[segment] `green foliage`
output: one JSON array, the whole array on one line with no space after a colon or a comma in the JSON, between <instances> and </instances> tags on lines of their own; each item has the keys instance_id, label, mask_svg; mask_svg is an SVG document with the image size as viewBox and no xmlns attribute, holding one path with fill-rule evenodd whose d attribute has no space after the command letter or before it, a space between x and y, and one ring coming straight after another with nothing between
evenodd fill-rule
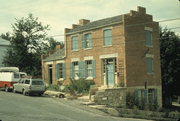
<instances>
[{"instance_id":1,"label":"green foliage","mask_svg":"<svg viewBox=\"0 0 180 121\"><path fill-rule=\"evenodd\" d=\"M166 100L165 97L171 97L174 95L180 95L180 87L179 89L180 81L180 75L179 77L180 71L180 40L179 36L175 34L176 33L172 31L165 28L166 29L161 29L160 38L160 47L161 65L162 80L163 88L163 95L164 99L162 100Z\"/></svg>"},{"instance_id":2,"label":"green foliage","mask_svg":"<svg viewBox=\"0 0 180 121\"><path fill-rule=\"evenodd\" d=\"M156 100L154 104L145 104L145 100L141 99L143 100L138 100L138 98L134 95L136 94L132 93L128 92L126 96L126 104L127 108L134 109L147 110L156 111L158 109L158 105Z\"/></svg>"},{"instance_id":3,"label":"green foliage","mask_svg":"<svg viewBox=\"0 0 180 121\"><path fill-rule=\"evenodd\" d=\"M4 58L3 63L7 66L14 66L19 67L21 71L24 71L33 76L37 76L41 75L41 56L43 52L44 54L46 50L50 50L48 48L52 49L55 48L56 41L51 38L51 39L46 38L48 29L49 31L49 25L43 26L41 22L38 21L38 18L36 18L31 14L29 14L27 18L16 19L16 21L12 26L13 33L11 33L1 34L1 37L10 41L10 47L7 52L7 53ZM48 42L52 43L54 44L48 44Z\"/></svg>"},{"instance_id":4,"label":"green foliage","mask_svg":"<svg viewBox=\"0 0 180 121\"><path fill-rule=\"evenodd\" d=\"M47 90L58 91L60 91L60 89L59 85L55 84L51 84L53 85L49 85L47 88Z\"/></svg>"},{"instance_id":5,"label":"green foliage","mask_svg":"<svg viewBox=\"0 0 180 121\"><path fill-rule=\"evenodd\" d=\"M129 92L128 92L126 96L126 104L127 108L128 108L132 109L135 105L135 100L134 102L135 99L133 94Z\"/></svg>"},{"instance_id":6,"label":"green foliage","mask_svg":"<svg viewBox=\"0 0 180 121\"><path fill-rule=\"evenodd\" d=\"M51 51L55 49L57 44L58 45L59 45L63 48L64 47L64 43L63 42L59 42L55 40L56 39L49 37L51 38L46 38L47 43L44 43L44 47L42 53L42 54L46 54Z\"/></svg>"},{"instance_id":7,"label":"green foliage","mask_svg":"<svg viewBox=\"0 0 180 121\"><path fill-rule=\"evenodd\" d=\"M78 93L85 93L89 92L90 86L96 84L92 81L90 80L86 80L83 78L81 78L77 80L73 79L70 79L70 84L66 86L65 90L68 92L72 93L73 94L77 92Z\"/></svg>"}]
</instances>

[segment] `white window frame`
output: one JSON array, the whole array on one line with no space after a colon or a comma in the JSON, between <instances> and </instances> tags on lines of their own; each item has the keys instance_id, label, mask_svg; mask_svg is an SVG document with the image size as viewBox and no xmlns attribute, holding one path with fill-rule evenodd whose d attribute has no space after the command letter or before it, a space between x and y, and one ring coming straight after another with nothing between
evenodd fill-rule
<instances>
[{"instance_id":1,"label":"white window frame","mask_svg":"<svg viewBox=\"0 0 180 121\"><path fill-rule=\"evenodd\" d=\"M145 32L145 43L146 47L151 47L152 49L153 45L153 28L149 27L146 27L144 28ZM146 37L146 31L152 32L151 33L151 45L147 45L146 42L147 42Z\"/></svg>"},{"instance_id":2,"label":"white window frame","mask_svg":"<svg viewBox=\"0 0 180 121\"><path fill-rule=\"evenodd\" d=\"M112 44L112 27L108 28L101 29L103 30L103 47L108 47L112 46L113 42ZM108 30L111 30L111 44L109 45L105 45L105 40L104 37L105 39L104 32Z\"/></svg>"}]
</instances>

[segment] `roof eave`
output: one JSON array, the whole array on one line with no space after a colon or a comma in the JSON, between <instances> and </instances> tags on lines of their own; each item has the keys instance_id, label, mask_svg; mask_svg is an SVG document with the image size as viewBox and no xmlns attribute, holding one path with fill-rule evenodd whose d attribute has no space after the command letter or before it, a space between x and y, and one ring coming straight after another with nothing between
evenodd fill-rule
<instances>
[{"instance_id":1,"label":"roof eave","mask_svg":"<svg viewBox=\"0 0 180 121\"><path fill-rule=\"evenodd\" d=\"M69 35L74 34L81 32L88 31L96 29L105 27L114 25L123 23L123 21L118 21L120 22L116 22L109 24L107 24L102 26L92 27L94 28L80 30L78 31L65 33L65 35Z\"/></svg>"}]
</instances>

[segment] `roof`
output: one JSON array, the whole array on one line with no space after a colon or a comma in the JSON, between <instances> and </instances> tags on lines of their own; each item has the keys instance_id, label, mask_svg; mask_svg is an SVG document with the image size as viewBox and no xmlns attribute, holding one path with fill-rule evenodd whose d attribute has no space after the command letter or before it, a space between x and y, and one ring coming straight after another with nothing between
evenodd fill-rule
<instances>
[{"instance_id":1,"label":"roof","mask_svg":"<svg viewBox=\"0 0 180 121\"><path fill-rule=\"evenodd\" d=\"M55 52L48 56L44 59L42 60L45 61L49 61L60 60L64 58L65 54L65 49L63 48L60 49L60 48L55 51Z\"/></svg>"},{"instance_id":2,"label":"roof","mask_svg":"<svg viewBox=\"0 0 180 121\"><path fill-rule=\"evenodd\" d=\"M68 33L67 31L67 35L69 33L70 34L71 33L75 33L76 32L89 30L94 29L98 27L102 27L114 24L121 23L122 21L122 15L120 15L112 17L99 20L91 22L88 23L82 26L79 26L73 29L71 29Z\"/></svg>"},{"instance_id":3,"label":"roof","mask_svg":"<svg viewBox=\"0 0 180 121\"><path fill-rule=\"evenodd\" d=\"M8 40L2 39L0 36L0 45L7 45L5 46L10 45L10 42Z\"/></svg>"}]
</instances>

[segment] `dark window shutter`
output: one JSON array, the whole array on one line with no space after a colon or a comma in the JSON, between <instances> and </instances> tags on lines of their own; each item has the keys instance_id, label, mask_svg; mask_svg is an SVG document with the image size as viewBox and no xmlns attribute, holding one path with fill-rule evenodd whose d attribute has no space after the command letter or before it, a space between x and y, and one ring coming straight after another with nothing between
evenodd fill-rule
<instances>
[{"instance_id":1,"label":"dark window shutter","mask_svg":"<svg viewBox=\"0 0 180 121\"><path fill-rule=\"evenodd\" d=\"M154 101L153 101L155 105L157 102L157 89L154 89Z\"/></svg>"},{"instance_id":2,"label":"dark window shutter","mask_svg":"<svg viewBox=\"0 0 180 121\"><path fill-rule=\"evenodd\" d=\"M92 60L93 73L93 78L96 78L96 61L94 60Z\"/></svg>"},{"instance_id":3,"label":"dark window shutter","mask_svg":"<svg viewBox=\"0 0 180 121\"><path fill-rule=\"evenodd\" d=\"M62 71L63 75L63 78L65 81L66 77L66 66L64 62L63 65L62 64L63 67L63 71L62 69L63 73Z\"/></svg>"},{"instance_id":4,"label":"dark window shutter","mask_svg":"<svg viewBox=\"0 0 180 121\"><path fill-rule=\"evenodd\" d=\"M70 78L72 79L74 77L73 74L74 76L73 71L73 63L71 61L70 66Z\"/></svg>"},{"instance_id":5,"label":"dark window shutter","mask_svg":"<svg viewBox=\"0 0 180 121\"><path fill-rule=\"evenodd\" d=\"M55 67L55 79L58 80L59 76L59 64L56 64Z\"/></svg>"},{"instance_id":6,"label":"dark window shutter","mask_svg":"<svg viewBox=\"0 0 180 121\"><path fill-rule=\"evenodd\" d=\"M92 48L92 36L93 35L89 34L89 47Z\"/></svg>"},{"instance_id":7,"label":"dark window shutter","mask_svg":"<svg viewBox=\"0 0 180 121\"><path fill-rule=\"evenodd\" d=\"M144 98L145 104L148 104L148 90L146 88L144 91Z\"/></svg>"},{"instance_id":8,"label":"dark window shutter","mask_svg":"<svg viewBox=\"0 0 180 121\"><path fill-rule=\"evenodd\" d=\"M85 38L83 34L82 35L82 39L81 37L82 43L82 47L83 49L87 47L85 47L86 45Z\"/></svg>"}]
</instances>

